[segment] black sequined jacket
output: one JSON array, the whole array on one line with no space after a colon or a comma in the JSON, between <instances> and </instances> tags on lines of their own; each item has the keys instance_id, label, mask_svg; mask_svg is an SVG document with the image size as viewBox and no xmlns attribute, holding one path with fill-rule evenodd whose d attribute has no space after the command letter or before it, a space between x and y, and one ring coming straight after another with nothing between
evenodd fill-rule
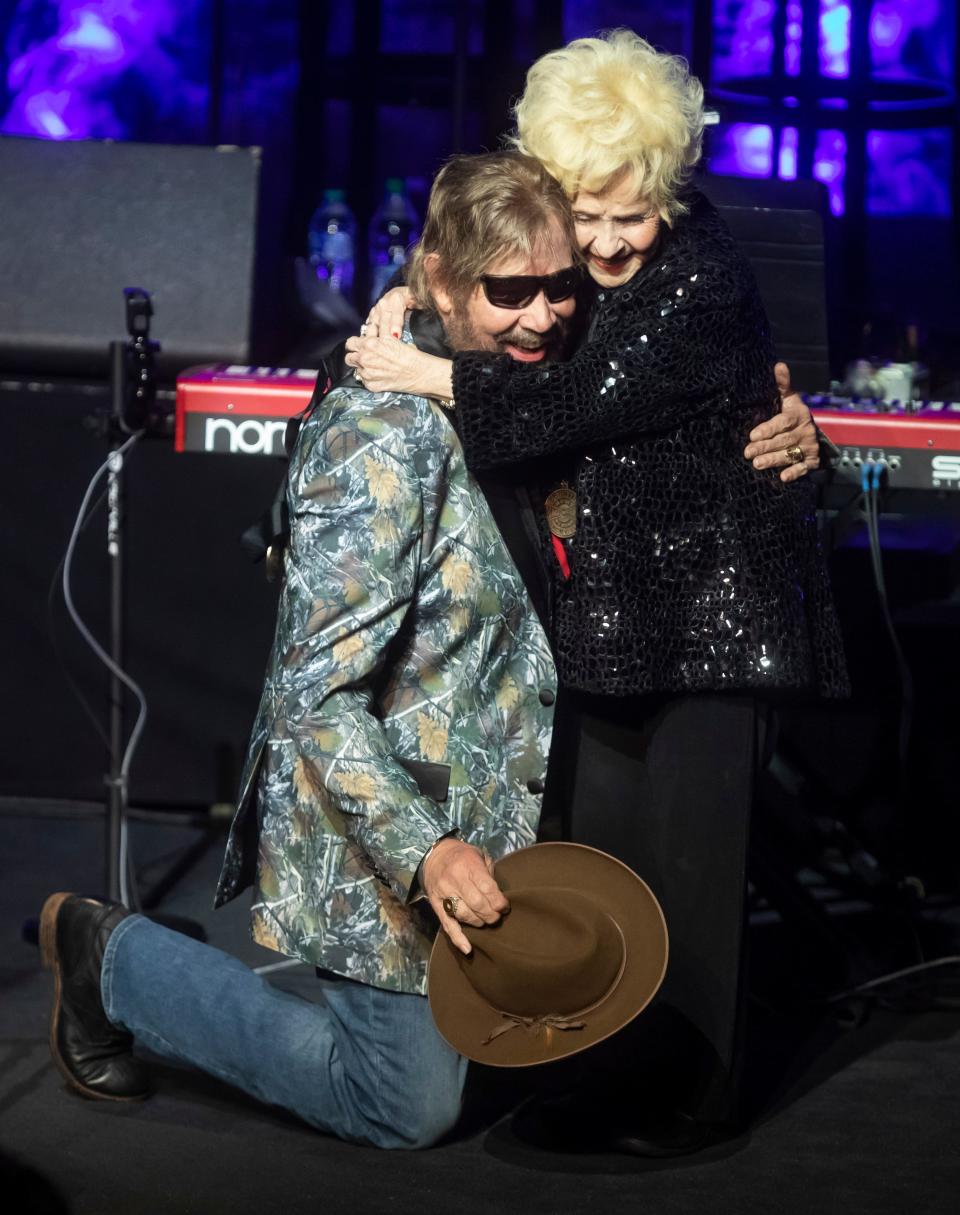
<instances>
[{"instance_id":1,"label":"black sequined jacket","mask_svg":"<svg viewBox=\"0 0 960 1215\"><path fill-rule=\"evenodd\" d=\"M830 696L846 692L846 676L839 633L817 534L813 486L807 478L785 485L775 471L758 473L743 457L748 431L778 408L768 327L751 270L716 211L701 194L689 191L689 212L666 232L658 255L623 287L597 290L588 338L570 361L545 367L519 364L505 356L470 353L455 356L453 380L459 428L468 463L476 472L532 460L548 490L566 468L577 495L577 532L568 545L570 578L564 578L553 556L552 637L561 679L568 687L605 694L732 689L807 690Z\"/></svg>"}]
</instances>

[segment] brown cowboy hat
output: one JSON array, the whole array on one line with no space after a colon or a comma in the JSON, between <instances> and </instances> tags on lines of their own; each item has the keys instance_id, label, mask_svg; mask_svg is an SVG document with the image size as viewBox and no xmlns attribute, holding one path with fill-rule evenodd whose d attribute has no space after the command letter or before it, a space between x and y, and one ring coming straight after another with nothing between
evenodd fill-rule
<instances>
[{"instance_id":1,"label":"brown cowboy hat","mask_svg":"<svg viewBox=\"0 0 960 1215\"><path fill-rule=\"evenodd\" d=\"M569 843L543 843L524 848L496 862L495 877L512 908L497 924L479 928L461 925L473 948L471 955L463 955L441 931L434 944L428 969L428 992L432 1014L440 1033L459 1053L475 1061L502 1067L531 1066L577 1053L614 1034L641 1012L657 991L665 974L668 952L667 930L662 910L648 885L622 862L596 849Z\"/></svg>"}]
</instances>

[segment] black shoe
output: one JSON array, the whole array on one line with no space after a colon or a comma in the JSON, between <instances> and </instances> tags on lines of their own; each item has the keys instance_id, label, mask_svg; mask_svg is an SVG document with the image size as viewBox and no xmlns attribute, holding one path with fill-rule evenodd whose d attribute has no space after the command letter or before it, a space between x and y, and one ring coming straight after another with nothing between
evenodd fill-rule
<instances>
[{"instance_id":1,"label":"black shoe","mask_svg":"<svg viewBox=\"0 0 960 1215\"><path fill-rule=\"evenodd\" d=\"M719 1141L721 1136L713 1135L707 1127L688 1115L677 1112L639 1115L622 1110L610 1111L599 1107L574 1092L555 1099L534 1099L517 1111L511 1123L512 1131L521 1141L547 1150L568 1153L610 1153L657 1159L693 1154Z\"/></svg>"},{"instance_id":2,"label":"black shoe","mask_svg":"<svg viewBox=\"0 0 960 1215\"><path fill-rule=\"evenodd\" d=\"M705 1125L688 1115L677 1111L672 1111L654 1120L642 1120L636 1125L622 1123L613 1130L608 1139L610 1150L623 1154L655 1159L662 1159L692 1154L702 1150L717 1141Z\"/></svg>"},{"instance_id":3,"label":"black shoe","mask_svg":"<svg viewBox=\"0 0 960 1215\"><path fill-rule=\"evenodd\" d=\"M65 892L48 897L40 916L40 942L43 965L54 973L55 989L49 1039L54 1060L71 1087L88 1098L122 1101L141 1100L149 1094L146 1066L132 1055L133 1035L112 1025L105 1014L100 993L101 966L107 940L118 923L129 914L122 905L97 903Z\"/></svg>"}]
</instances>

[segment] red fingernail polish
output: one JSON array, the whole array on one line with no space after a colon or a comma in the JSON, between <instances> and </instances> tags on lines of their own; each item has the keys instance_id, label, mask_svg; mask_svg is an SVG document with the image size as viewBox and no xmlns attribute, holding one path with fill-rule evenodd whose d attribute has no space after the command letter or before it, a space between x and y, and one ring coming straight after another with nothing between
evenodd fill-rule
<instances>
[{"instance_id":1,"label":"red fingernail polish","mask_svg":"<svg viewBox=\"0 0 960 1215\"><path fill-rule=\"evenodd\" d=\"M399 332L395 331L391 331L391 336L395 338L399 338L400 336Z\"/></svg>"}]
</instances>

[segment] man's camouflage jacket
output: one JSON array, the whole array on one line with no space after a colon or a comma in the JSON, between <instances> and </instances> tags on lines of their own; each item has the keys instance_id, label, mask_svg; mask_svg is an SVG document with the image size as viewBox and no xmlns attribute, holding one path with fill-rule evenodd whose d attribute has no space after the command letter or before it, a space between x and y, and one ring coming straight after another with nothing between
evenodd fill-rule
<instances>
[{"instance_id":1,"label":"man's camouflage jacket","mask_svg":"<svg viewBox=\"0 0 960 1215\"><path fill-rule=\"evenodd\" d=\"M301 428L288 472L287 495L291 526L275 637L216 899L218 907L254 881L253 936L269 948L375 987L422 993L436 920L426 900L415 900L417 867L435 841L452 832L496 858L535 841L557 683L547 639L482 493L467 471L456 432L439 406L418 397L339 386L318 403Z\"/></svg>"}]
</instances>

